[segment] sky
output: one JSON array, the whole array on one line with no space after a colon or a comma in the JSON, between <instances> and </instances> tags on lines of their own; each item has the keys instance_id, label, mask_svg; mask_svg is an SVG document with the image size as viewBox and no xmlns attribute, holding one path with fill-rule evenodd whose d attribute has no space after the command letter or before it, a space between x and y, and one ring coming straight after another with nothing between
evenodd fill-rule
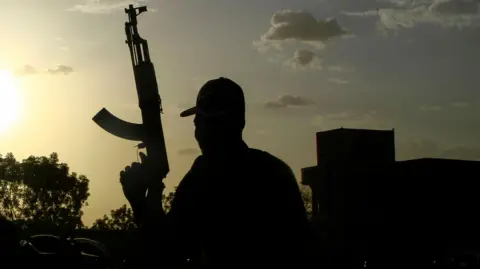
<instances>
[{"instance_id":1,"label":"sky","mask_svg":"<svg viewBox=\"0 0 480 269\"><path fill-rule=\"evenodd\" d=\"M0 45L0 108L0 154L11 152L20 160L30 155L41 156L57 152L61 161L70 165L72 171L86 175L90 180L89 206L85 210L84 223L89 225L97 218L126 203L118 179L119 172L127 165L137 160L136 143L112 136L96 125L91 119L103 106L120 118L134 122L141 122L128 49L125 43L124 23L127 17L123 10L128 4L147 5L149 11L139 17L139 30L142 37L148 40L164 108L163 121L171 171L165 180L168 190L172 190L188 170L199 151L193 135L193 118L179 118L180 110L194 104L198 90L205 81L222 76L231 78L243 87L247 103L247 125L243 136L250 146L264 150L282 159L293 168L299 181L301 167L316 165L315 132L343 127L350 128L395 129L397 160L425 157L437 157L480 160L480 75L480 45L480 24L479 1L459 0L222 0L153 0L149 1L97 0L3 0L1 21L3 41Z\"/></svg>"}]
</instances>

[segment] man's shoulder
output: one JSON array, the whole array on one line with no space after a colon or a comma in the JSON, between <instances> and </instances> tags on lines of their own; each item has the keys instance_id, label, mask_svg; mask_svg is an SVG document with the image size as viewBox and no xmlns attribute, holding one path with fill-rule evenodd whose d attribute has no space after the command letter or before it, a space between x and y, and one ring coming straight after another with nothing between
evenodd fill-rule
<instances>
[{"instance_id":1,"label":"man's shoulder","mask_svg":"<svg viewBox=\"0 0 480 269\"><path fill-rule=\"evenodd\" d=\"M249 148L249 157L254 161L261 165L266 167L267 168L276 169L274 170L285 172L290 172L291 170L290 166L284 162L284 161L270 153L266 151L254 148Z\"/></svg>"},{"instance_id":2,"label":"man's shoulder","mask_svg":"<svg viewBox=\"0 0 480 269\"><path fill-rule=\"evenodd\" d=\"M298 192L298 184L294 173L289 165L278 157L268 152L253 148L249 151L251 157L250 162L254 162L253 166L257 173L255 173L260 180L256 182L261 184L259 186L270 188L275 185L275 192L270 193L275 196L279 193L286 194L294 192ZM264 188L258 188L262 190Z\"/></svg>"},{"instance_id":3,"label":"man's shoulder","mask_svg":"<svg viewBox=\"0 0 480 269\"><path fill-rule=\"evenodd\" d=\"M293 175L292 170L289 165L279 158L270 153L266 151L255 148L248 148L248 152L247 157L249 163L256 167L260 169L282 174L289 174ZM194 161L190 169L189 174L200 174L201 171L205 169L205 157L199 154Z\"/></svg>"},{"instance_id":4,"label":"man's shoulder","mask_svg":"<svg viewBox=\"0 0 480 269\"><path fill-rule=\"evenodd\" d=\"M193 162L193 163L190 169L189 173L192 173L197 172L197 173L201 170L202 170L205 164L205 159L203 155L198 155L200 156L197 156Z\"/></svg>"}]
</instances>

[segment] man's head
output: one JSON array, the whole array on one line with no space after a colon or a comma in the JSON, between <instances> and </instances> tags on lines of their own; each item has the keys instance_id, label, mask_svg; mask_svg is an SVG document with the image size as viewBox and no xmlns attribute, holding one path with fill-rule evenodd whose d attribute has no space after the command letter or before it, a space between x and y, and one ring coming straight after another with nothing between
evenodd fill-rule
<instances>
[{"instance_id":1,"label":"man's head","mask_svg":"<svg viewBox=\"0 0 480 269\"><path fill-rule=\"evenodd\" d=\"M231 80L223 77L211 80L205 83L201 88L198 94L196 102L196 106L186 110L179 115L182 117L186 117L194 115L195 131L195 136L202 150L216 145L220 145L235 139L241 138L242 132L245 125L245 100L242 88L237 84Z\"/></svg>"}]
</instances>

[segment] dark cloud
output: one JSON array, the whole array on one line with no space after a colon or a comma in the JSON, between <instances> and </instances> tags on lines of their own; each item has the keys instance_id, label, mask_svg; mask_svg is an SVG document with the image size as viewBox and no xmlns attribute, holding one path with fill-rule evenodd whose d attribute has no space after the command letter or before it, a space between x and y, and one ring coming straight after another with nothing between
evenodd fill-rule
<instances>
[{"instance_id":1,"label":"dark cloud","mask_svg":"<svg viewBox=\"0 0 480 269\"><path fill-rule=\"evenodd\" d=\"M354 12L350 12L344 11L341 13L347 16L367 17L372 16L378 16L379 14L378 10L366 10L368 11Z\"/></svg>"},{"instance_id":2,"label":"dark cloud","mask_svg":"<svg viewBox=\"0 0 480 269\"><path fill-rule=\"evenodd\" d=\"M201 153L199 149L195 148L184 148L186 149L182 149L178 151L178 154L181 155L199 155Z\"/></svg>"},{"instance_id":3,"label":"dark cloud","mask_svg":"<svg viewBox=\"0 0 480 269\"><path fill-rule=\"evenodd\" d=\"M479 0L445 0L439 1L437 0L431 5L429 9L435 12L448 15L455 14L477 14L479 11Z\"/></svg>"},{"instance_id":4,"label":"dark cloud","mask_svg":"<svg viewBox=\"0 0 480 269\"><path fill-rule=\"evenodd\" d=\"M271 24L270 28L261 36L260 40L253 43L261 50L268 50L271 46L281 50L280 42L284 42L293 40L309 44L318 48L319 49L323 48L323 42L335 37L346 35L348 32L339 25L336 19L330 18L323 20L318 20L308 11L281 10L273 14L270 24Z\"/></svg>"},{"instance_id":5,"label":"dark cloud","mask_svg":"<svg viewBox=\"0 0 480 269\"><path fill-rule=\"evenodd\" d=\"M300 96L290 95L283 95L272 101L267 101L265 104L265 108L272 109L277 109L291 107L300 107L312 105L315 103L313 101Z\"/></svg>"},{"instance_id":6,"label":"dark cloud","mask_svg":"<svg viewBox=\"0 0 480 269\"><path fill-rule=\"evenodd\" d=\"M299 64L304 66L309 64L313 61L316 56L315 53L309 50L300 49L300 50L295 51L293 58L294 61Z\"/></svg>"},{"instance_id":7,"label":"dark cloud","mask_svg":"<svg viewBox=\"0 0 480 269\"><path fill-rule=\"evenodd\" d=\"M436 0L378 0L378 2L383 3L388 3L392 4L397 7L412 8L419 6L426 5L431 5Z\"/></svg>"},{"instance_id":8,"label":"dark cloud","mask_svg":"<svg viewBox=\"0 0 480 269\"><path fill-rule=\"evenodd\" d=\"M311 50L303 49L299 49L294 52L294 53L293 57L289 59L285 62L285 64L295 69L305 68L309 68L322 69L321 62L317 55L312 51Z\"/></svg>"},{"instance_id":9,"label":"dark cloud","mask_svg":"<svg viewBox=\"0 0 480 269\"><path fill-rule=\"evenodd\" d=\"M331 18L326 20L316 20L311 13L304 11L283 10L275 13L271 20L271 26L267 32L262 36L267 40L277 40L296 39L302 41L325 41L331 38L345 34L346 32L338 23L335 19Z\"/></svg>"},{"instance_id":10,"label":"dark cloud","mask_svg":"<svg viewBox=\"0 0 480 269\"><path fill-rule=\"evenodd\" d=\"M62 74L67 75L73 72L74 71L72 67L64 65L56 65L58 66L52 69L48 69L47 72L51 74Z\"/></svg>"}]
</instances>

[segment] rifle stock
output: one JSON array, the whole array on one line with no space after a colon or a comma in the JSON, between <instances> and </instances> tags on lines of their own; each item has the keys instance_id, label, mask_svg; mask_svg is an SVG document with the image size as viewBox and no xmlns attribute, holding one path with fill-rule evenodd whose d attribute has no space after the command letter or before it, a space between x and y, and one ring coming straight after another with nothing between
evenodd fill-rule
<instances>
[{"instance_id":1,"label":"rifle stock","mask_svg":"<svg viewBox=\"0 0 480 269\"><path fill-rule=\"evenodd\" d=\"M131 123L122 120L110 113L107 109L103 108L93 117L93 121L103 129L108 132L118 137L129 140L142 141L145 145L151 168L157 178L164 179L169 171L169 166L162 124L161 118L162 108L160 95L159 95L154 66L150 59L148 44L146 40L142 39L138 33L137 24L137 16L143 12L148 11L146 6L135 8L129 4L129 8L124 10L129 16L129 21L125 23L126 41L129 47L138 98L142 116L142 124Z\"/></svg>"}]
</instances>

